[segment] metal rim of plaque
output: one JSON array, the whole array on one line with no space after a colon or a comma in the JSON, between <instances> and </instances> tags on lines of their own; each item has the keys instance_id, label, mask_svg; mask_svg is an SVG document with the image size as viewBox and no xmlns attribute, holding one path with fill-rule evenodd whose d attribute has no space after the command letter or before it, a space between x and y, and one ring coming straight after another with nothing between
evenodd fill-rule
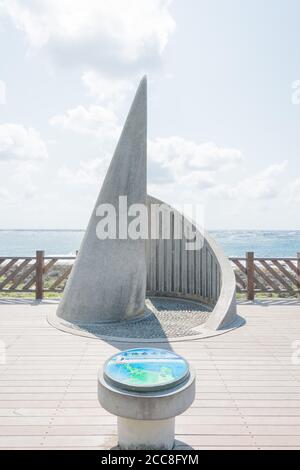
<instances>
[{"instance_id":1,"label":"metal rim of plaque","mask_svg":"<svg viewBox=\"0 0 300 470\"><path fill-rule=\"evenodd\" d=\"M190 375L190 370L188 362L181 356L171 351L154 348L136 348L119 352L108 359L104 365L104 376L107 382L116 387L127 391L138 392L146 392L162 391L174 388L187 380Z\"/></svg>"}]
</instances>

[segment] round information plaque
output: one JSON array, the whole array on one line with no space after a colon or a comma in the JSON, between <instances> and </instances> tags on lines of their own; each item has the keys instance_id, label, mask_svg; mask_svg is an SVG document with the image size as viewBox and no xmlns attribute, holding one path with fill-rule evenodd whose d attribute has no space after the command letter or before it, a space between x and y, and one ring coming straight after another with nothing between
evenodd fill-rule
<instances>
[{"instance_id":1,"label":"round information plaque","mask_svg":"<svg viewBox=\"0 0 300 470\"><path fill-rule=\"evenodd\" d=\"M104 376L107 381L120 388L126 390L140 392L146 392L169 389L181 383L189 377L189 366L186 360L173 352L161 349L151 348L141 348L137 349L132 349L121 352L113 356L107 360L104 366Z\"/></svg>"}]
</instances>

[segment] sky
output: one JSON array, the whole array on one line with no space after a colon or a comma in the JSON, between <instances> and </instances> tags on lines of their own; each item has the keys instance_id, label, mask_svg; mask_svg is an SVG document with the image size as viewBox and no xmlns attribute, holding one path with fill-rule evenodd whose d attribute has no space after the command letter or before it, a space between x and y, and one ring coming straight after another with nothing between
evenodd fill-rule
<instances>
[{"instance_id":1,"label":"sky","mask_svg":"<svg viewBox=\"0 0 300 470\"><path fill-rule=\"evenodd\" d=\"M207 229L300 229L299 207L300 203L300 32L298 23L300 3L294 0L109 0L0 0L0 229L80 229L85 228L140 79L146 73L148 78L148 192L170 204L203 204L205 217L204 222Z\"/></svg>"}]
</instances>

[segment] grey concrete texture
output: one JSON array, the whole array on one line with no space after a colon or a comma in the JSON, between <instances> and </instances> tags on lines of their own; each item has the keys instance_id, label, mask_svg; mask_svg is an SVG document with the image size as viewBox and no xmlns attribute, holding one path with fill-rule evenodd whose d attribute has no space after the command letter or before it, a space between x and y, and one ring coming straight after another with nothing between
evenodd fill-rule
<instances>
[{"instance_id":1,"label":"grey concrete texture","mask_svg":"<svg viewBox=\"0 0 300 470\"><path fill-rule=\"evenodd\" d=\"M118 417L117 421L118 423L118 442L120 450L170 450L174 448L175 432L175 418L172 418L164 420L149 421L141 420L133 420L126 418Z\"/></svg>"},{"instance_id":2,"label":"grey concrete texture","mask_svg":"<svg viewBox=\"0 0 300 470\"><path fill-rule=\"evenodd\" d=\"M211 315L208 319L205 325L206 328L212 330L225 330L241 326L243 324L243 320L237 315L236 290L236 284L234 271L229 260L225 255L223 251L213 238L205 232L205 238L210 248L218 263L221 275L221 290L218 299Z\"/></svg>"},{"instance_id":3,"label":"grey concrete texture","mask_svg":"<svg viewBox=\"0 0 300 470\"><path fill-rule=\"evenodd\" d=\"M80 250L57 311L57 317L73 322L94 323L106 321L117 321L131 319L143 314L144 310L146 287L146 263L145 240L119 239L109 239L101 240L97 237L96 228L100 219L96 214L96 210L99 205L108 203L115 206L117 213L117 228L119 220L118 206L119 202L119 196L127 196L128 206L135 204L146 204L147 158L147 81L145 76L141 81L130 111L90 219Z\"/></svg>"},{"instance_id":4,"label":"grey concrete texture","mask_svg":"<svg viewBox=\"0 0 300 470\"><path fill-rule=\"evenodd\" d=\"M150 279L150 286L154 273L155 281L157 271L166 274L166 278L173 278L174 287L177 288L177 293L183 298L192 298L201 302L207 302L212 308L210 313L204 326L206 330L203 334L205 336L210 336L212 331L228 331L233 328L239 327L242 323L237 314L236 301L236 284L234 272L230 262L216 241L194 221L196 230L203 239L203 248L200 250L203 254L201 263L196 263L195 260L198 255L188 260L188 251L180 250L180 244L175 243L167 248L168 251L158 256L156 250L152 253L152 246L148 250L150 261L150 271L149 275ZM149 204L165 204L164 202L156 198L149 196ZM166 259L172 255L172 250L175 263L171 267L166 266ZM208 262L209 258L216 264L215 272L212 271L212 266ZM160 288L160 295L168 295L169 293ZM171 208L175 214L177 209ZM183 279L185 279L185 284L183 287ZM204 255L207 252L207 260ZM166 284L167 279L162 283Z\"/></svg>"}]
</instances>

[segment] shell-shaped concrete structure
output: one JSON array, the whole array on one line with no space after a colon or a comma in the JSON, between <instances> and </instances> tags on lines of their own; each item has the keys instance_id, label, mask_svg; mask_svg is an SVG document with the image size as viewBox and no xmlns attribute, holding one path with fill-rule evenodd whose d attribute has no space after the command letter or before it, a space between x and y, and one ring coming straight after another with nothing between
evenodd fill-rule
<instances>
[{"instance_id":1,"label":"shell-shaped concrete structure","mask_svg":"<svg viewBox=\"0 0 300 470\"><path fill-rule=\"evenodd\" d=\"M177 212L174 208L170 236L167 240L161 235L163 231L159 219L148 218L149 234L153 223L157 224L159 236L154 239L134 239L123 237L99 239L97 232L97 225L99 221L99 206L110 204L116 208L116 225L119 226L121 217L119 202L120 196L126 196L128 205L139 204L149 206L162 202L147 195L146 185L147 151L147 82L145 77L140 84L98 198L94 208L76 261L68 281L54 321L55 326L61 321L76 325L126 321L142 317L144 311L146 294L189 299L209 305L211 312L204 326L205 330L213 332L229 329L237 325L234 273L229 261L214 240L196 226L192 227L202 238L201 248L193 250L186 250L184 237L176 239L174 222Z\"/></svg>"}]
</instances>

